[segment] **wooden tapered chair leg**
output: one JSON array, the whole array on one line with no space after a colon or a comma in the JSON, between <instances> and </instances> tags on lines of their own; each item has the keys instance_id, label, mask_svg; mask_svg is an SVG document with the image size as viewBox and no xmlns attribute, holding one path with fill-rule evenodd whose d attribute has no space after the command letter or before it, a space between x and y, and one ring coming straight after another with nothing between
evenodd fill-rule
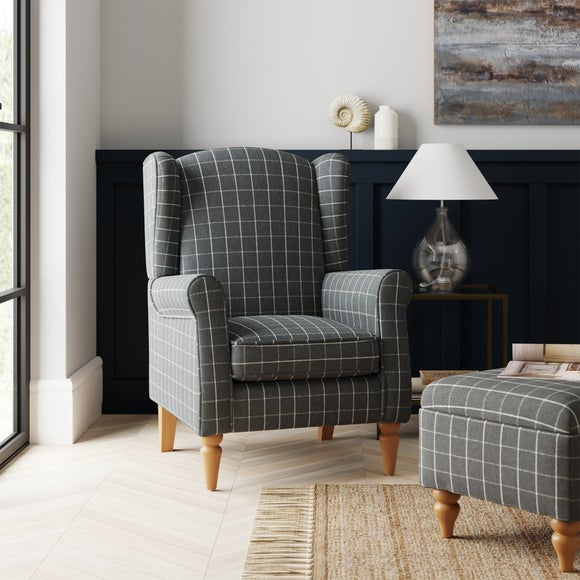
<instances>
[{"instance_id":1,"label":"wooden tapered chair leg","mask_svg":"<svg viewBox=\"0 0 580 580\"><path fill-rule=\"evenodd\" d=\"M223 435L220 434L216 435L201 437L202 446L201 453L203 463L206 486L208 490L213 491L217 488L217 484L221 457L222 453L222 448L219 446L223 439Z\"/></svg>"},{"instance_id":2,"label":"wooden tapered chair leg","mask_svg":"<svg viewBox=\"0 0 580 580\"><path fill-rule=\"evenodd\" d=\"M381 447L382 456L384 471L385 475L394 475L395 471L400 437L398 433L401 425L400 423L385 423L379 422L378 427L380 431L379 440Z\"/></svg>"},{"instance_id":3,"label":"wooden tapered chair leg","mask_svg":"<svg viewBox=\"0 0 580 580\"><path fill-rule=\"evenodd\" d=\"M175 416L159 405L158 408L158 424L160 448L161 452L173 451L175 438L177 420Z\"/></svg>"},{"instance_id":4,"label":"wooden tapered chair leg","mask_svg":"<svg viewBox=\"0 0 580 580\"><path fill-rule=\"evenodd\" d=\"M580 547L580 521L567 522L558 520L554 518L550 518L550 524L553 530L551 541L558 557L559 568L560 572L573 572L573 565L576 553Z\"/></svg>"},{"instance_id":5,"label":"wooden tapered chair leg","mask_svg":"<svg viewBox=\"0 0 580 580\"><path fill-rule=\"evenodd\" d=\"M436 516L440 527L441 537L447 539L452 538L454 526L460 511L460 506L458 502L460 495L444 490L433 489L433 497L435 501L434 510Z\"/></svg>"},{"instance_id":6,"label":"wooden tapered chair leg","mask_svg":"<svg viewBox=\"0 0 580 580\"><path fill-rule=\"evenodd\" d=\"M322 427L318 427L318 441L332 440L334 431L334 426L320 426Z\"/></svg>"}]
</instances>

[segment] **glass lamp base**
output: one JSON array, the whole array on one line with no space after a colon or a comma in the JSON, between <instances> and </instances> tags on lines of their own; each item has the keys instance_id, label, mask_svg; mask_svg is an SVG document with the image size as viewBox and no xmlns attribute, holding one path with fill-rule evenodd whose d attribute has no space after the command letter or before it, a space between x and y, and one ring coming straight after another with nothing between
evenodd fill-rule
<instances>
[{"instance_id":1,"label":"glass lamp base","mask_svg":"<svg viewBox=\"0 0 580 580\"><path fill-rule=\"evenodd\" d=\"M441 292L449 292L453 291L454 287L451 283L451 280L447 277L443 276L435 279L430 282L420 282L419 286L422 291Z\"/></svg>"},{"instance_id":2,"label":"glass lamp base","mask_svg":"<svg viewBox=\"0 0 580 580\"><path fill-rule=\"evenodd\" d=\"M417 245L413 254L413 264L420 281L420 287L425 290L442 292L451 291L457 286L467 273L469 265L469 260L467 248L451 224L447 215L447 208L442 206L436 209L437 213L436 218L423 239Z\"/></svg>"}]
</instances>

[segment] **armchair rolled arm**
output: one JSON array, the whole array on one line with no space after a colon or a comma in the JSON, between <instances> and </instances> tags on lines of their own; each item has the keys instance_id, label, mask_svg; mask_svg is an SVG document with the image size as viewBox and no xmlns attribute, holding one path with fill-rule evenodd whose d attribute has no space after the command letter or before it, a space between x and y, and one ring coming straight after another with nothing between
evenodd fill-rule
<instances>
[{"instance_id":1,"label":"armchair rolled arm","mask_svg":"<svg viewBox=\"0 0 580 580\"><path fill-rule=\"evenodd\" d=\"M402 313L404 321L407 307L410 300L412 289L412 282L407 273L401 270L381 269L383 270L366 270L328 273L324 278L322 288L322 302L323 316L366 331L378 337L382 335L381 323L398 319ZM389 317L388 309L399 310L399 316L394 312Z\"/></svg>"},{"instance_id":2,"label":"armchair rolled arm","mask_svg":"<svg viewBox=\"0 0 580 580\"><path fill-rule=\"evenodd\" d=\"M381 376L383 383L383 400L381 421L390 422L403 422L409 420L411 405L411 373L406 316L407 308L412 292L412 282L408 274L401 270L382 270L334 272L325 275L322 288L322 306L323 316L353 327L369 332L381 340Z\"/></svg>"},{"instance_id":3,"label":"armchair rolled arm","mask_svg":"<svg viewBox=\"0 0 580 580\"><path fill-rule=\"evenodd\" d=\"M203 274L167 276L154 279L150 284L150 294L152 304L161 316L177 318L187 318L214 311L223 311L225 320L225 304L223 288L218 280L212 276Z\"/></svg>"},{"instance_id":4,"label":"armchair rolled arm","mask_svg":"<svg viewBox=\"0 0 580 580\"><path fill-rule=\"evenodd\" d=\"M182 420L202 436L225 433L231 431L231 394L232 384L226 308L222 286L213 276L198 274L161 277L149 282L149 334L150 350L149 365L150 369L149 380L151 398Z\"/></svg>"}]
</instances>

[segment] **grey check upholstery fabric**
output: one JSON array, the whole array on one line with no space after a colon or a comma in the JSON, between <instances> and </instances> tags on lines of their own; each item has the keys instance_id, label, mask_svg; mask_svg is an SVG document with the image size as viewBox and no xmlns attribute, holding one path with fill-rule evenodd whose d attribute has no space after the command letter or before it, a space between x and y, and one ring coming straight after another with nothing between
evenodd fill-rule
<instances>
[{"instance_id":1,"label":"grey check upholstery fabric","mask_svg":"<svg viewBox=\"0 0 580 580\"><path fill-rule=\"evenodd\" d=\"M177 162L185 195L182 199L181 228L181 273L205 272L213 275L223 283L230 317L261 314L297 314L320 315L320 290L324 273L324 263L320 207L313 166L308 161L288 153L254 148L235 148L199 152L180 158Z\"/></svg>"},{"instance_id":2,"label":"grey check upholstery fabric","mask_svg":"<svg viewBox=\"0 0 580 580\"><path fill-rule=\"evenodd\" d=\"M161 277L149 282L149 386L151 399L179 418L201 435L223 433L231 430L231 413L232 385L224 292L220 283L213 277L199 274Z\"/></svg>"},{"instance_id":3,"label":"grey check upholstery fabric","mask_svg":"<svg viewBox=\"0 0 580 580\"><path fill-rule=\"evenodd\" d=\"M405 422L409 420L411 405L411 373L406 320L406 309L412 293L412 283L410 278L405 272L398 270L369 270L361 271L328 273L324 280L322 292L323 316L359 330L366 331L379 338L381 355L380 372L383 389L380 420L384 422Z\"/></svg>"},{"instance_id":4,"label":"grey check upholstery fabric","mask_svg":"<svg viewBox=\"0 0 580 580\"><path fill-rule=\"evenodd\" d=\"M437 389L427 389L421 399L421 406L428 409L438 409L454 415L460 415L512 425L526 427L559 433L580 433L580 383L550 379L535 379L531 380L498 376L500 370L496 370L446 377L437 381Z\"/></svg>"},{"instance_id":5,"label":"grey check upholstery fabric","mask_svg":"<svg viewBox=\"0 0 580 580\"><path fill-rule=\"evenodd\" d=\"M233 394L233 409L234 418L233 431L238 432L348 424L374 423L378 421L382 395L382 386L380 378L376 376L371 376L348 378L246 383L236 383Z\"/></svg>"},{"instance_id":6,"label":"grey check upholstery fabric","mask_svg":"<svg viewBox=\"0 0 580 580\"><path fill-rule=\"evenodd\" d=\"M335 154L326 154L315 160L312 164L316 174L321 215L323 239L325 272L342 271L346 269L348 260L347 229L348 223L348 195L344 195L349 189L349 163L343 156Z\"/></svg>"},{"instance_id":7,"label":"grey check upholstery fabric","mask_svg":"<svg viewBox=\"0 0 580 580\"><path fill-rule=\"evenodd\" d=\"M325 155L312 163L288 153L256 148L231 148L198 152L175 160L163 152L150 155L144 163L145 236L149 286L149 378L151 398L203 436L232 431L383 421L407 421L410 413L410 370L405 313L411 292L410 278L400 270L346 272L346 226L349 189L348 160L339 153ZM245 333L266 317L278 338L273 354L265 355L269 338L264 335L256 345ZM260 350L261 360L247 353Z\"/></svg>"},{"instance_id":8,"label":"grey check upholstery fabric","mask_svg":"<svg viewBox=\"0 0 580 580\"><path fill-rule=\"evenodd\" d=\"M367 332L358 331L332 320L318 317L296 315L278 316L235 317L228 320L228 325L231 347L232 377L239 381L267 381L352 376L375 374L379 371L379 344L376 337Z\"/></svg>"},{"instance_id":9,"label":"grey check upholstery fabric","mask_svg":"<svg viewBox=\"0 0 580 580\"><path fill-rule=\"evenodd\" d=\"M454 379L446 378L429 385L423 394L420 415L420 481L422 485L488 500L569 521L580 520L580 437L577 420L580 384L563 381L554 382L538 379L511 379L497 376L498 370L465 375L458 385Z\"/></svg>"},{"instance_id":10,"label":"grey check upholstery fabric","mask_svg":"<svg viewBox=\"0 0 580 580\"><path fill-rule=\"evenodd\" d=\"M181 202L181 188L175 159L166 153L160 152L148 156L144 163L144 205L146 256L146 263L148 278L152 279L161 276L175 275L179 273L179 242Z\"/></svg>"},{"instance_id":11,"label":"grey check upholstery fabric","mask_svg":"<svg viewBox=\"0 0 580 580\"><path fill-rule=\"evenodd\" d=\"M533 378L520 378L498 377L500 370L490 370L481 372L442 378L437 383L437 388L427 388L422 397L421 407L447 411L447 413L472 417L541 430L572 434L580 433L580 384L570 381Z\"/></svg>"}]
</instances>

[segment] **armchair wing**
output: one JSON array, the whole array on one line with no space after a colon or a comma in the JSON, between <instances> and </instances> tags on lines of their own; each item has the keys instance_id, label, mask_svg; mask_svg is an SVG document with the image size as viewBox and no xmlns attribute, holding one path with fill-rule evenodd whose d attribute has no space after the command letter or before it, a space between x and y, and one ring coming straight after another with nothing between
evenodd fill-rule
<instances>
[{"instance_id":1,"label":"armchair wing","mask_svg":"<svg viewBox=\"0 0 580 580\"><path fill-rule=\"evenodd\" d=\"M380 338L381 344L382 422L404 422L409 419L411 407L411 372L406 317L406 312L412 291L412 280L403 270L379 270L336 272L326 274L322 288L322 302L323 316L368 332Z\"/></svg>"},{"instance_id":2,"label":"armchair wing","mask_svg":"<svg viewBox=\"0 0 580 580\"><path fill-rule=\"evenodd\" d=\"M143 171L144 183L144 217L147 273L149 279L164 276L175 275L179 273L181 199L180 180L176 160L168 154L163 152L157 152L148 156L144 163Z\"/></svg>"},{"instance_id":3,"label":"armchair wing","mask_svg":"<svg viewBox=\"0 0 580 580\"><path fill-rule=\"evenodd\" d=\"M325 272L343 271L347 269L348 255L347 235L348 221L348 197L350 177L350 164L343 154L336 153L329 153L319 157L312 163L316 175L320 207L325 265Z\"/></svg>"}]
</instances>

